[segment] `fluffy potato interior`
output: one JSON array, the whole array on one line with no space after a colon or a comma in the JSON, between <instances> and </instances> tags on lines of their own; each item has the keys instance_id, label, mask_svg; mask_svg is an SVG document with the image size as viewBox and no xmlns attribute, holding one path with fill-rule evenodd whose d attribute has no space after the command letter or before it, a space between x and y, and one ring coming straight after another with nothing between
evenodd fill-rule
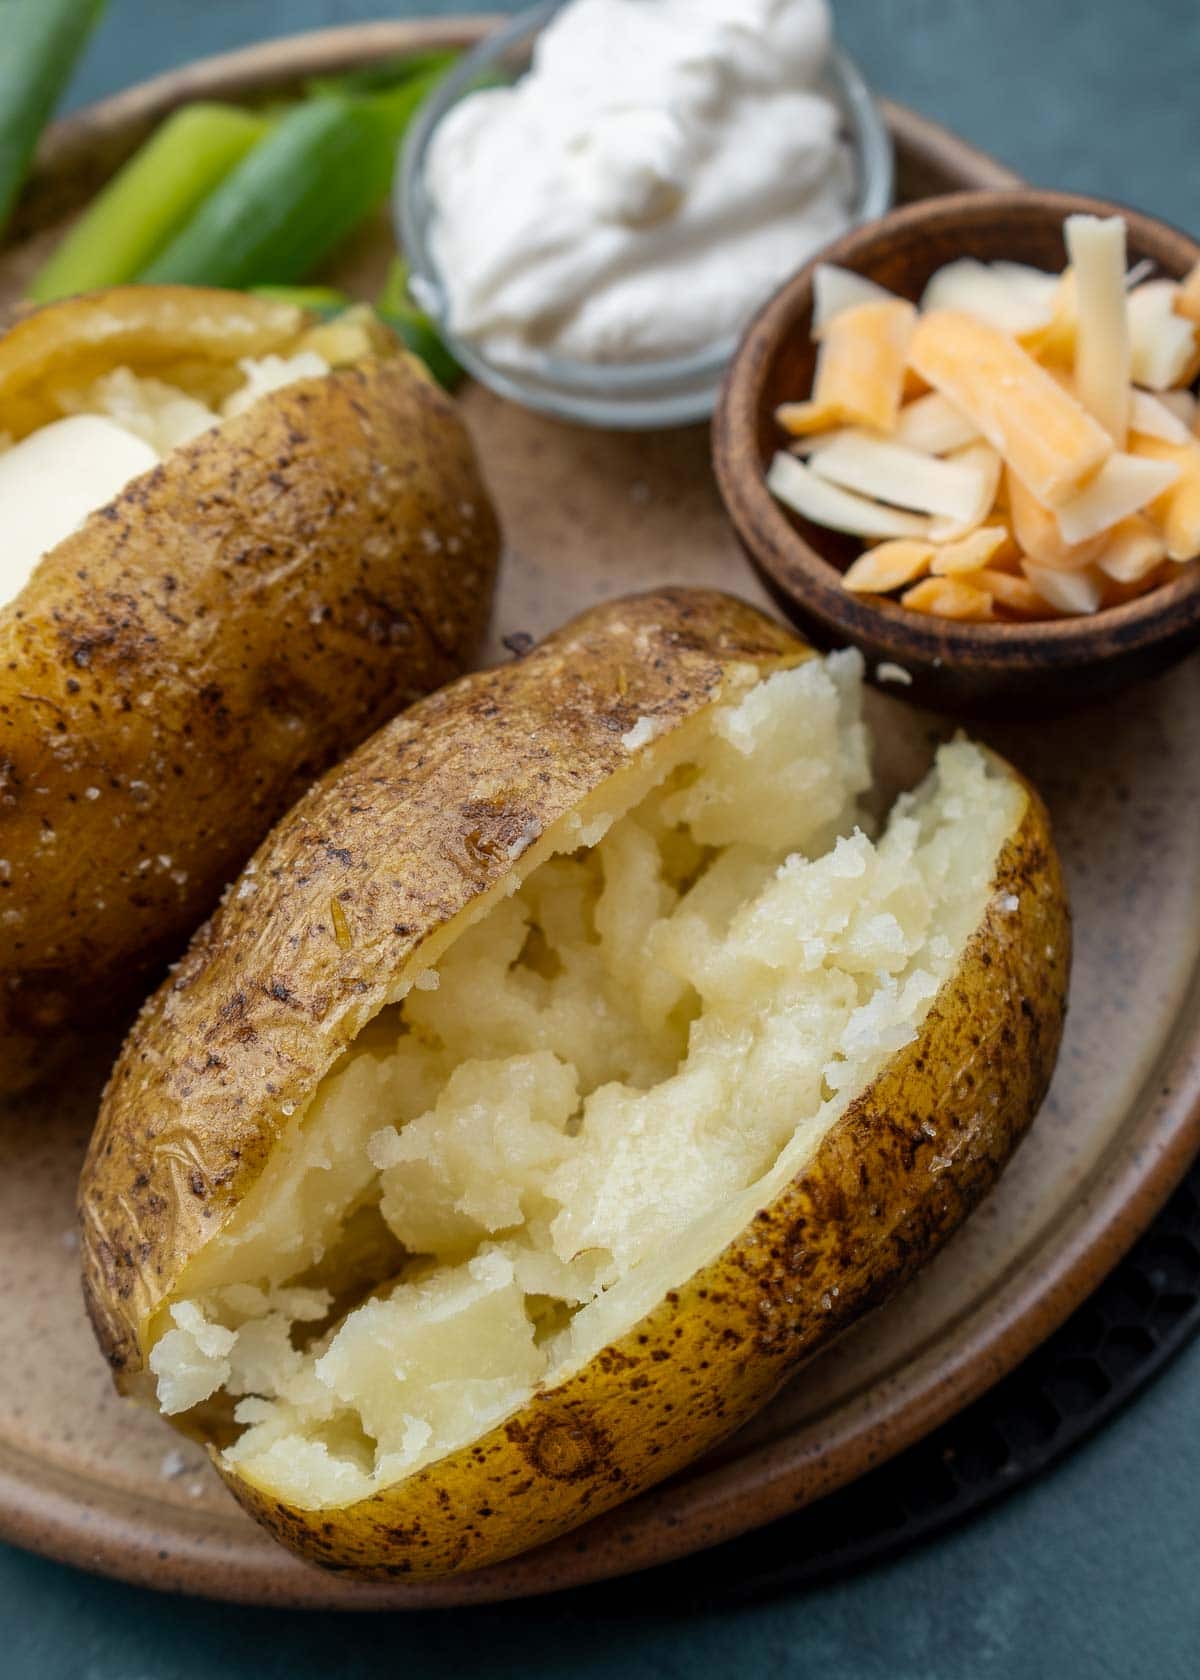
<instances>
[{"instance_id":1,"label":"fluffy potato interior","mask_svg":"<svg viewBox=\"0 0 1200 1680\"><path fill-rule=\"evenodd\" d=\"M877 840L868 833L857 803L869 780L856 654L773 674L656 744L646 719L625 740L653 769L618 800L610 787L518 861L508 885L440 954L402 977L395 1002L363 1033L292 1121L256 1187L192 1265L157 1322L149 1361L162 1411L179 1415L222 1399L232 1412L225 1458L253 1483L305 1508L349 1504L473 1439L612 1342L728 1243L812 1154L854 1095L912 1038L985 909L998 853L1025 808L1021 787L966 741L943 748L926 783L899 801Z\"/></svg>"},{"instance_id":2,"label":"fluffy potato interior","mask_svg":"<svg viewBox=\"0 0 1200 1680\"><path fill-rule=\"evenodd\" d=\"M263 395L302 378L321 376L329 371L329 363L314 351L305 349L286 356L274 354L241 360L234 372L232 388L222 397L212 385L173 381L119 366L85 386L63 393L60 400L67 413L96 415L109 420L149 444L159 457L232 416L242 413Z\"/></svg>"}]
</instances>

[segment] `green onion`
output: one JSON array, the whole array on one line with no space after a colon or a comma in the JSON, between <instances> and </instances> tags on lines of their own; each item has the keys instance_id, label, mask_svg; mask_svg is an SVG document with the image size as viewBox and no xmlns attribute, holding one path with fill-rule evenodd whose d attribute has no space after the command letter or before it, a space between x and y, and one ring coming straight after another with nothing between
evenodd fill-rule
<instances>
[{"instance_id":1,"label":"green onion","mask_svg":"<svg viewBox=\"0 0 1200 1680\"><path fill-rule=\"evenodd\" d=\"M290 305L326 317L337 314L352 306L353 301L349 295L333 287L274 285L253 285L247 289L254 295Z\"/></svg>"},{"instance_id":2,"label":"green onion","mask_svg":"<svg viewBox=\"0 0 1200 1680\"><path fill-rule=\"evenodd\" d=\"M459 54L456 50L432 50L393 57L371 66L333 76L312 78L305 85L305 93L311 96L346 94L369 94L393 88L416 79L440 78L458 60Z\"/></svg>"},{"instance_id":3,"label":"green onion","mask_svg":"<svg viewBox=\"0 0 1200 1680\"><path fill-rule=\"evenodd\" d=\"M412 302L408 290L408 265L398 256L392 262L376 307L377 314L427 366L435 379L448 391L453 391L463 378L463 371L441 338L432 319Z\"/></svg>"},{"instance_id":4,"label":"green onion","mask_svg":"<svg viewBox=\"0 0 1200 1680\"><path fill-rule=\"evenodd\" d=\"M418 110L445 75L445 65L434 66L394 87L370 96L365 102L386 123L396 142L400 140Z\"/></svg>"},{"instance_id":5,"label":"green onion","mask_svg":"<svg viewBox=\"0 0 1200 1680\"><path fill-rule=\"evenodd\" d=\"M397 335L411 352L423 361L436 381L447 391L454 391L463 378L463 371L440 337L431 319L411 306L402 313L377 309L378 315Z\"/></svg>"},{"instance_id":6,"label":"green onion","mask_svg":"<svg viewBox=\"0 0 1200 1680\"><path fill-rule=\"evenodd\" d=\"M266 119L232 106L199 102L177 110L116 174L64 239L31 285L31 297L41 302L133 279L167 244L212 190L269 131Z\"/></svg>"},{"instance_id":7,"label":"green onion","mask_svg":"<svg viewBox=\"0 0 1200 1680\"><path fill-rule=\"evenodd\" d=\"M382 313L396 314L414 307L409 290L410 267L402 256L396 255L390 262L382 289L377 300L377 309Z\"/></svg>"},{"instance_id":8,"label":"green onion","mask_svg":"<svg viewBox=\"0 0 1200 1680\"><path fill-rule=\"evenodd\" d=\"M302 282L381 203L391 182L397 145L414 114L443 73L441 62L398 87L363 99L332 94L307 101L283 115L272 130L215 189L170 243L138 276L145 281L207 284L243 289L254 284Z\"/></svg>"},{"instance_id":9,"label":"green onion","mask_svg":"<svg viewBox=\"0 0 1200 1680\"><path fill-rule=\"evenodd\" d=\"M105 7L105 0L0 0L0 230L5 224L22 185L39 138L73 70L78 57Z\"/></svg>"},{"instance_id":10,"label":"green onion","mask_svg":"<svg viewBox=\"0 0 1200 1680\"><path fill-rule=\"evenodd\" d=\"M283 116L272 130L215 189L170 243L139 275L143 281L206 284L241 289L258 283L291 283L303 279L381 202L392 174L395 143L389 124L366 103L330 96L302 104Z\"/></svg>"}]
</instances>

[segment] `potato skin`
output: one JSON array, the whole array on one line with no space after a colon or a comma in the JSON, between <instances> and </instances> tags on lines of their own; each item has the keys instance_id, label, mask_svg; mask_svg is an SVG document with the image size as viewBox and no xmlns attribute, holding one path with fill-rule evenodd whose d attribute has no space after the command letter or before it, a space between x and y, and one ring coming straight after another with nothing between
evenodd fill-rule
<instances>
[{"instance_id":1,"label":"potato skin","mask_svg":"<svg viewBox=\"0 0 1200 1680\"><path fill-rule=\"evenodd\" d=\"M279 1125L279 1105L306 1094L372 1013L404 956L509 868L506 847L531 825L544 830L622 763L621 735L643 714L678 723L709 701L729 660L752 660L764 671L805 656L804 644L745 606L709 592L667 591L594 609L515 666L468 678L387 726L287 816L255 860L261 888L249 907L233 897L143 1013L111 1081L81 1187L86 1299L120 1387L138 1388L149 1318L261 1169ZM825 1139L813 1162L716 1259L581 1370L469 1446L355 1506L321 1512L296 1510L222 1469L231 1490L285 1545L323 1566L374 1580L477 1568L546 1541L675 1472L745 1420L793 1371L924 1264L994 1181L1038 1108L1054 1066L1064 1011L1071 936L1063 886L1042 803L1029 789L1022 822L1002 851L986 916L915 1042L894 1058ZM326 906L336 895L355 937L340 951Z\"/></svg>"},{"instance_id":2,"label":"potato skin","mask_svg":"<svg viewBox=\"0 0 1200 1680\"><path fill-rule=\"evenodd\" d=\"M753 609L712 591L667 590L604 605L578 617L521 660L465 677L391 720L294 806L265 841L215 916L197 932L183 960L142 1010L108 1083L82 1179L80 1196L85 1292L102 1347L124 1388L143 1366L148 1322L189 1261L216 1232L257 1178L285 1121L386 1001L396 972L417 947L509 872L510 847L546 830L631 758L620 738L644 715L677 725L712 701L730 665L749 662L767 670L812 655L803 643Z\"/></svg>"},{"instance_id":3,"label":"potato skin","mask_svg":"<svg viewBox=\"0 0 1200 1680\"><path fill-rule=\"evenodd\" d=\"M397 351L271 392L250 410L173 452L49 553L19 597L0 612L0 1088L19 1089L62 1047L65 1027L89 1025L136 999L140 983L178 949L273 822L324 768L400 707L460 673L472 659L487 621L498 556L499 529L468 438L452 406L411 358ZM0 342L0 386L15 379Z\"/></svg>"}]
</instances>

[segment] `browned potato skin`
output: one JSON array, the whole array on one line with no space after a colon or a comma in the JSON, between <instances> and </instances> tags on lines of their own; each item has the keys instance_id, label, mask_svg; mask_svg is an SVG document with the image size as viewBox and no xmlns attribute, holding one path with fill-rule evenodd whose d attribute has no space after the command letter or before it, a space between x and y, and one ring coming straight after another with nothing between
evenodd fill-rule
<instances>
[{"instance_id":1,"label":"browned potato skin","mask_svg":"<svg viewBox=\"0 0 1200 1680\"><path fill-rule=\"evenodd\" d=\"M141 982L183 943L272 823L324 768L398 709L460 673L473 659L487 621L498 556L499 528L463 425L420 365L396 348L269 394L246 413L175 451L47 555L21 596L0 612L0 912L0 1091L28 1084L64 1045L64 1028L89 1024L135 999ZM293 309L249 310L257 341L245 325L246 298L215 293L236 315L234 355L286 344L305 320ZM203 312L215 365L221 311L210 299ZM87 298L30 316L14 332L32 329L43 317L91 306ZM116 361L132 356L148 330L120 339ZM0 394L17 379L0 343ZM167 323L178 321L180 288L168 288Z\"/></svg>"},{"instance_id":2,"label":"browned potato skin","mask_svg":"<svg viewBox=\"0 0 1200 1680\"><path fill-rule=\"evenodd\" d=\"M620 736L643 714L680 722L710 701L729 662L751 660L765 672L808 655L802 643L746 606L710 592L670 590L593 609L518 664L467 678L386 726L292 811L257 854L255 899L231 898L141 1016L111 1080L81 1185L85 1297L119 1387L139 1390L150 1317L261 1170L288 1105L302 1100L383 1000L389 979L417 944L507 872L506 846L531 823L544 830L623 763ZM235 1496L289 1547L323 1566L375 1579L477 1568L541 1543L669 1476L744 1421L788 1375L924 1264L994 1181L1041 1103L1056 1058L1065 1004L1071 933L1061 877L1042 804L1030 789L1023 820L999 859L994 892L1018 897L1011 915L993 903L915 1043L896 1056L829 1134L811 1165L719 1256L600 1356L476 1442L366 1501L326 1512L293 1509L224 1471ZM339 944L330 908L336 899L351 937Z\"/></svg>"}]
</instances>

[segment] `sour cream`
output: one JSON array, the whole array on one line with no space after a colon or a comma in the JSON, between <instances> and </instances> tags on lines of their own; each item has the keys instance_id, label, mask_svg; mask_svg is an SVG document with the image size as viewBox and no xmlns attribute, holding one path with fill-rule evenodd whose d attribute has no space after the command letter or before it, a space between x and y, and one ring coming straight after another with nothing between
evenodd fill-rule
<instances>
[{"instance_id":1,"label":"sour cream","mask_svg":"<svg viewBox=\"0 0 1200 1680\"><path fill-rule=\"evenodd\" d=\"M428 154L426 183L431 205L430 248L447 293L449 328L500 364L528 369L545 353L591 363L645 361L699 352L737 334L763 299L816 249L847 228L853 192L853 163L839 135L839 109L818 87L831 45L827 0L571 0L539 36L530 72L513 87L478 91L464 99L439 123Z\"/></svg>"},{"instance_id":2,"label":"sour cream","mask_svg":"<svg viewBox=\"0 0 1200 1680\"><path fill-rule=\"evenodd\" d=\"M112 420L95 414L81 414L50 423L0 454L0 507L3 511L4 539L0 547L0 605L12 600L25 585L43 554L75 530L91 511L110 502L131 479L156 466L159 457L153 448Z\"/></svg>"}]
</instances>

